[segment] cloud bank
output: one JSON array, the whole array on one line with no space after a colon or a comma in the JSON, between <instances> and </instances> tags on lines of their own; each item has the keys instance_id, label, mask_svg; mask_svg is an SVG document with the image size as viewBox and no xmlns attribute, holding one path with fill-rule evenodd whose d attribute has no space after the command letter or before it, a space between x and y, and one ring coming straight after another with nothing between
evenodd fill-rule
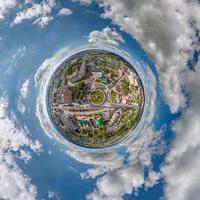
<instances>
[{"instance_id":1,"label":"cloud bank","mask_svg":"<svg viewBox=\"0 0 200 200\"><path fill-rule=\"evenodd\" d=\"M182 112L182 117L177 121L173 124L173 130L175 133L176 138L174 142L171 150L169 154L166 159L166 164L162 168L163 173L165 177L166 182L165 193L166 197L170 200L174 199L181 200L187 200L189 199L198 200L200 195L199 186L200 188L200 182L198 178L200 174L199 169L200 164L199 160L200 152L200 141L199 137L200 129L200 94L199 90L200 84L199 75L200 77L200 62L198 64L196 72L190 72L188 79L188 91L191 99L189 108Z\"/></svg>"},{"instance_id":2,"label":"cloud bank","mask_svg":"<svg viewBox=\"0 0 200 200\"><path fill-rule=\"evenodd\" d=\"M11 25L19 24L26 20L34 19L34 20L33 24L37 24L41 27L43 27L47 25L53 18L50 14L51 14L52 10L52 8L54 8L56 4L55 0L48 0L46 1L44 0L40 3L33 3L31 7L26 8L22 11L18 12L16 16Z\"/></svg>"},{"instance_id":3,"label":"cloud bank","mask_svg":"<svg viewBox=\"0 0 200 200\"><path fill-rule=\"evenodd\" d=\"M14 8L17 4L16 0L1 0L0 3L0 21L4 19L6 15L9 11L9 10Z\"/></svg>"},{"instance_id":4,"label":"cloud bank","mask_svg":"<svg viewBox=\"0 0 200 200\"><path fill-rule=\"evenodd\" d=\"M104 28L102 31L98 31L96 30L91 32L88 37L88 42L91 43L103 45L111 46L115 47L119 45L119 43L125 42L124 41L124 40L120 34L108 27Z\"/></svg>"},{"instance_id":5,"label":"cloud bank","mask_svg":"<svg viewBox=\"0 0 200 200\"><path fill-rule=\"evenodd\" d=\"M186 106L186 100L182 89L185 84L184 74L187 69L187 61L196 48L197 42L196 30L200 22L199 5L198 1L190 1L180 0L175 2L170 0L164 1L156 1L152 0L148 1L141 1L135 0L131 1L109 0L104 0L99 3L104 9L103 18L109 18L122 29L137 39L147 53L153 60L159 73L160 82L162 89L162 93L172 112L175 112Z\"/></svg>"},{"instance_id":6,"label":"cloud bank","mask_svg":"<svg viewBox=\"0 0 200 200\"><path fill-rule=\"evenodd\" d=\"M132 145L128 147L127 151L127 155L129 155L127 159L124 156L120 155L114 151L100 153L85 152L78 150L71 151L71 150L66 151L67 155L82 163L93 165L93 167L88 169L87 171L80 174L83 179L92 179L97 178L97 179L94 191L87 195L87 200L108 200L112 199L117 200L122 200L125 194L129 194L133 193L137 194L138 189L144 186L146 188L151 187L158 183L158 181L161 177L161 173L154 171L152 167L151 157L158 153L162 153L161 149L165 148L163 143L162 145L162 130L155 132L152 127L148 127L137 139L133 141ZM144 168L148 169L148 173L146 177L144 174ZM159 149L159 151L155 151L155 149Z\"/></svg>"},{"instance_id":7,"label":"cloud bank","mask_svg":"<svg viewBox=\"0 0 200 200\"><path fill-rule=\"evenodd\" d=\"M31 158L31 151L36 153L40 152L42 147L38 140L34 141L28 138L27 133L25 129L21 127L16 127L15 123L14 118L8 118L6 110L9 102L7 97L3 96L0 100L0 171L1 169L0 178L0 199L19 200L23 200L25 199L32 200L36 199L37 191L36 187L31 183L31 179L26 175L23 172L20 168L17 163L17 159L24 160L26 164Z\"/></svg>"},{"instance_id":8,"label":"cloud bank","mask_svg":"<svg viewBox=\"0 0 200 200\"><path fill-rule=\"evenodd\" d=\"M29 1L25 1L25 2L21 4L16 2L17 1L11 0L7 1L5 0L4 3L0 4L0 19L5 17L4 16L8 11L10 9L14 7L14 6L18 6L20 9L20 11L16 13L16 15L14 19L11 24L11 26L12 26L23 23L25 21L31 20L33 24L35 24L42 28L48 25L54 18L53 10L54 11L58 9L60 5L59 1L55 0L42 0L41 2ZM56 13L60 16L68 16L72 14L72 10L68 8L62 8Z\"/></svg>"}]
</instances>

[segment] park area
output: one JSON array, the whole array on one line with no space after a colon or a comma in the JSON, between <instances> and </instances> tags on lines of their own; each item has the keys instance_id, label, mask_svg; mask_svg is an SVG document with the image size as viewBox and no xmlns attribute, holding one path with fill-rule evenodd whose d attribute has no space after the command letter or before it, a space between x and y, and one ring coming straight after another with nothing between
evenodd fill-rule
<instances>
[{"instance_id":1,"label":"park area","mask_svg":"<svg viewBox=\"0 0 200 200\"><path fill-rule=\"evenodd\" d=\"M91 92L90 96L90 100L92 104L99 105L103 104L105 100L105 96L103 92L100 90L95 90Z\"/></svg>"}]
</instances>

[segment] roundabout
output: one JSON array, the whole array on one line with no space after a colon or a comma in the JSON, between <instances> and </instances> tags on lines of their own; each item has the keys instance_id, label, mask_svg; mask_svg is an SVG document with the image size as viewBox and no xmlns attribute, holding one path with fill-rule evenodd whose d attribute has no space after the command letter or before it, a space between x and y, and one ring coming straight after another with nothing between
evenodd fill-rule
<instances>
[{"instance_id":1,"label":"roundabout","mask_svg":"<svg viewBox=\"0 0 200 200\"><path fill-rule=\"evenodd\" d=\"M99 89L97 89L91 92L89 97L91 104L96 105L100 105L104 104L106 97L105 99L105 95L103 91Z\"/></svg>"}]
</instances>

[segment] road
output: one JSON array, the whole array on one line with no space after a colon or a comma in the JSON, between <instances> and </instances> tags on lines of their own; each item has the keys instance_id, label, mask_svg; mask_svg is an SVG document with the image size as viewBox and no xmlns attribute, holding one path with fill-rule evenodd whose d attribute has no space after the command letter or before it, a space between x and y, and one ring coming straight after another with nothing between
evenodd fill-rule
<instances>
[{"instance_id":1,"label":"road","mask_svg":"<svg viewBox=\"0 0 200 200\"><path fill-rule=\"evenodd\" d=\"M122 75L116 82L112 83L108 86L109 90L110 90L119 84L122 79L124 78L127 73L127 70L125 71L124 72Z\"/></svg>"},{"instance_id":2,"label":"road","mask_svg":"<svg viewBox=\"0 0 200 200\"><path fill-rule=\"evenodd\" d=\"M75 110L79 111L78 110L92 111L106 109L121 108L127 108L134 109L138 108L138 105L134 105L122 104L112 104L109 106L101 105L97 106L99 105L84 104L86 105L77 105L71 106L63 104L62 105L56 106L53 107L55 108L72 110L76 111Z\"/></svg>"}]
</instances>

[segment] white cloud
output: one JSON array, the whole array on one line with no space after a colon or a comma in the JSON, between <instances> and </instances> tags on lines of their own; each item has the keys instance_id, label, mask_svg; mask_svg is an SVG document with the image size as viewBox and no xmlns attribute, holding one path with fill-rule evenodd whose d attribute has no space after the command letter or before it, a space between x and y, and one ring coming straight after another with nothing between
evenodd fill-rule
<instances>
[{"instance_id":1,"label":"white cloud","mask_svg":"<svg viewBox=\"0 0 200 200\"><path fill-rule=\"evenodd\" d=\"M41 149L41 145L38 145L37 141L33 141L28 138L27 134L24 129L16 127L13 120L7 117L6 110L8 102L6 97L1 97L0 104L0 114L1 112L0 121L0 172L1 170L0 177L0 199L18 200L22 200L26 199L31 200L35 200L37 191L35 186L31 184L30 178L24 174L17 164L16 159L19 158L26 162L31 159L30 149L35 152L39 152ZM26 150L28 146L29 150Z\"/></svg>"},{"instance_id":2,"label":"white cloud","mask_svg":"<svg viewBox=\"0 0 200 200\"><path fill-rule=\"evenodd\" d=\"M14 8L17 4L16 0L1 0L0 3L0 20L3 20L4 19L6 14L7 14L9 10Z\"/></svg>"},{"instance_id":3,"label":"white cloud","mask_svg":"<svg viewBox=\"0 0 200 200\"><path fill-rule=\"evenodd\" d=\"M149 83L144 85L144 86L146 89L145 93L146 97L146 101L145 103L148 109L147 110L147 114L145 118L148 124L152 124L151 123L154 118L156 111L156 91L157 81L155 76L151 70L150 69L148 65L145 65L143 66L146 73L144 83ZM141 69L141 65L143 64L139 64L139 66ZM145 128L147 127L144 124Z\"/></svg>"},{"instance_id":4,"label":"white cloud","mask_svg":"<svg viewBox=\"0 0 200 200\"><path fill-rule=\"evenodd\" d=\"M3 94L3 97L0 98L0 119L2 119L6 117L6 109L8 105L8 100L6 96L5 98Z\"/></svg>"},{"instance_id":5,"label":"white cloud","mask_svg":"<svg viewBox=\"0 0 200 200\"><path fill-rule=\"evenodd\" d=\"M120 43L125 41L123 39L120 34L108 27L107 27L105 28L101 31L97 31L97 30L91 32L88 37L88 42L90 43L101 44L105 44L109 46L118 46L119 44Z\"/></svg>"},{"instance_id":6,"label":"white cloud","mask_svg":"<svg viewBox=\"0 0 200 200\"><path fill-rule=\"evenodd\" d=\"M20 88L20 93L23 98L26 98L28 93L28 89L30 82L30 81L28 78L22 85L21 90Z\"/></svg>"},{"instance_id":7,"label":"white cloud","mask_svg":"<svg viewBox=\"0 0 200 200\"><path fill-rule=\"evenodd\" d=\"M164 149L165 145L163 141L162 143L163 132L164 134L163 128L159 131L157 131L157 132L152 129L152 127L148 127L144 132L144 133L139 136L133 143L128 146L128 151L126 152L130 154L128 160L130 165L131 164L135 164L139 163L144 167L151 167L152 163L151 160L151 156L154 154L160 154L164 153Z\"/></svg>"},{"instance_id":8,"label":"white cloud","mask_svg":"<svg viewBox=\"0 0 200 200\"><path fill-rule=\"evenodd\" d=\"M20 88L20 93L17 103L18 110L22 113L24 113L26 109L25 104L25 100L27 96L28 92L28 88L30 83L30 81L28 78L22 85L21 90Z\"/></svg>"},{"instance_id":9,"label":"white cloud","mask_svg":"<svg viewBox=\"0 0 200 200\"><path fill-rule=\"evenodd\" d=\"M102 0L99 4L103 7L105 11L102 17L109 18L123 30L131 34L135 38L137 39L147 53L148 53L155 63L159 73L162 90L165 100L169 105L172 112L175 112L185 106L185 97L182 91L182 88L185 83L185 79L182 78L187 69L186 62L195 48L195 27L191 25L192 20L198 28L200 25L200 18L199 5L198 1L190 1L180 0L175 2L170 0L164 1L141 1L135 0L131 1L111 0Z\"/></svg>"},{"instance_id":10,"label":"white cloud","mask_svg":"<svg viewBox=\"0 0 200 200\"><path fill-rule=\"evenodd\" d=\"M44 27L48 25L51 20L53 20L53 17L51 16L42 16L38 18L32 23L35 24L36 24L43 28Z\"/></svg>"},{"instance_id":11,"label":"white cloud","mask_svg":"<svg viewBox=\"0 0 200 200\"><path fill-rule=\"evenodd\" d=\"M83 172L81 173L81 177L85 179L98 177L96 176L103 174L108 171L116 169L122 166L123 158L123 157L114 152L97 153L83 152L78 150L76 151L67 151L66 154L82 163L95 165L95 167L90 169L85 172Z\"/></svg>"},{"instance_id":12,"label":"white cloud","mask_svg":"<svg viewBox=\"0 0 200 200\"><path fill-rule=\"evenodd\" d=\"M32 4L34 1L35 0L24 0L24 4Z\"/></svg>"},{"instance_id":13,"label":"white cloud","mask_svg":"<svg viewBox=\"0 0 200 200\"><path fill-rule=\"evenodd\" d=\"M152 187L157 184L162 176L163 175L159 172L151 171L149 171L148 178L145 183L145 187L148 188Z\"/></svg>"},{"instance_id":14,"label":"white cloud","mask_svg":"<svg viewBox=\"0 0 200 200\"><path fill-rule=\"evenodd\" d=\"M200 136L199 138L200 128L200 94L199 90L200 84L200 78L199 80L200 72L200 68L197 68L197 72L191 72L188 78L188 90L190 97L190 106L187 110L182 112L182 118L175 122L173 126L173 129L175 133L175 140L171 149L167 157L165 165L162 167L162 171L165 177L166 182L165 193L166 198L169 200L175 199L180 200L189 200L187 199L197 200L199 199L200 193L199 189L200 187L200 183L198 177L200 176L199 165L200 167L200 162L198 158L200 157Z\"/></svg>"},{"instance_id":15,"label":"white cloud","mask_svg":"<svg viewBox=\"0 0 200 200\"><path fill-rule=\"evenodd\" d=\"M4 64L6 67L4 73L5 75L10 76L13 72L13 68L17 67L17 65L21 58L23 58L26 52L26 47L27 46L23 45L22 46L16 49L13 49L11 52L11 56L7 56L9 57L4 61L6 63Z\"/></svg>"},{"instance_id":16,"label":"white cloud","mask_svg":"<svg viewBox=\"0 0 200 200\"><path fill-rule=\"evenodd\" d=\"M54 196L54 192L50 191L48 191L48 198L53 198Z\"/></svg>"},{"instance_id":17,"label":"white cloud","mask_svg":"<svg viewBox=\"0 0 200 200\"><path fill-rule=\"evenodd\" d=\"M57 195L58 194L52 191L48 191L48 198L51 199L57 200L61 200L61 198Z\"/></svg>"},{"instance_id":18,"label":"white cloud","mask_svg":"<svg viewBox=\"0 0 200 200\"><path fill-rule=\"evenodd\" d=\"M23 114L26 110L26 107L25 107L23 98L20 96L19 97L17 103L17 107L19 111Z\"/></svg>"},{"instance_id":19,"label":"white cloud","mask_svg":"<svg viewBox=\"0 0 200 200\"><path fill-rule=\"evenodd\" d=\"M94 167L87 170L87 171L80 174L83 179L95 178L98 177L97 180L96 187L93 192L87 195L87 200L122 200L125 194L129 194L133 192L137 193L138 189L143 186L147 187L151 187L157 183L161 176L161 174L156 172L152 170L151 156L156 153L163 153L163 144L161 143L162 137L162 130L158 132L154 132L150 126L128 147L127 151L128 159L126 160L127 164L124 164L124 157L119 155L115 152L95 153L79 151L67 151L66 153L73 158L82 163L95 165ZM148 176L144 178L144 167L148 168Z\"/></svg>"},{"instance_id":20,"label":"white cloud","mask_svg":"<svg viewBox=\"0 0 200 200\"><path fill-rule=\"evenodd\" d=\"M90 5L91 4L93 0L71 0L74 2L78 2L83 5Z\"/></svg>"},{"instance_id":21,"label":"white cloud","mask_svg":"<svg viewBox=\"0 0 200 200\"><path fill-rule=\"evenodd\" d=\"M90 200L122 200L122 198L125 193L127 194L131 194L133 190L134 189L132 188L137 189L142 186L144 182L144 177L143 170L140 166L134 165L136 166L125 166L122 168L109 172L104 176L97 181L97 189L92 193L87 196L87 199Z\"/></svg>"},{"instance_id":22,"label":"white cloud","mask_svg":"<svg viewBox=\"0 0 200 200\"><path fill-rule=\"evenodd\" d=\"M26 51L26 47L24 44L23 46L18 48L12 55L12 57L11 62L15 62L16 59L18 58L18 59L23 57Z\"/></svg>"},{"instance_id":23,"label":"white cloud","mask_svg":"<svg viewBox=\"0 0 200 200\"><path fill-rule=\"evenodd\" d=\"M127 160L128 165L123 165L119 168L115 170L116 177L120 177L118 181L113 179L113 184L108 188L104 184L105 182L101 180L98 182L96 191L94 191L93 195L95 194L91 200L95 200L96 194L103 196L108 196L104 200L110 199L121 200L123 199L123 195L132 193L133 191L137 195L137 191L140 187L145 186L146 188L151 187L158 183L161 176L161 174L152 170L152 164L151 159L152 155L157 153L162 154L163 150L164 144L161 143L163 130L156 132L149 126L128 148L127 153L129 156ZM144 179L144 166L148 171L148 175ZM119 193L115 194L115 191L119 191ZM106 178L107 174L102 178ZM118 188L122 187L121 191ZM106 189L104 192L103 188ZM115 187L116 184L116 189Z\"/></svg>"},{"instance_id":24,"label":"white cloud","mask_svg":"<svg viewBox=\"0 0 200 200\"><path fill-rule=\"evenodd\" d=\"M72 10L68 8L61 8L63 9L59 10L58 15L61 16L68 16L72 14Z\"/></svg>"},{"instance_id":25,"label":"white cloud","mask_svg":"<svg viewBox=\"0 0 200 200\"><path fill-rule=\"evenodd\" d=\"M46 0L47 4L52 8L56 6L57 3L55 2L58 0Z\"/></svg>"},{"instance_id":26,"label":"white cloud","mask_svg":"<svg viewBox=\"0 0 200 200\"><path fill-rule=\"evenodd\" d=\"M19 154L20 158L21 159L25 161L25 163L29 163L27 162L32 158L30 154L30 152L28 152L22 149L20 149L20 156Z\"/></svg>"},{"instance_id":27,"label":"white cloud","mask_svg":"<svg viewBox=\"0 0 200 200\"><path fill-rule=\"evenodd\" d=\"M1 160L0 168L1 172L0 177L0 198L2 199L17 200L15 199L22 200L26 199L30 200L34 200L36 196L36 188L30 183L30 179L22 173L20 169L16 166L12 165L13 166L10 166L2 161Z\"/></svg>"},{"instance_id":28,"label":"white cloud","mask_svg":"<svg viewBox=\"0 0 200 200\"><path fill-rule=\"evenodd\" d=\"M51 15L52 10L56 5L56 0L44 0L40 3L33 3L31 6L31 7L26 8L22 11L18 12L14 20L11 24L11 26L13 25L22 23L25 20L30 20L34 19L33 24L36 24L42 27L46 26L53 18Z\"/></svg>"}]
</instances>

